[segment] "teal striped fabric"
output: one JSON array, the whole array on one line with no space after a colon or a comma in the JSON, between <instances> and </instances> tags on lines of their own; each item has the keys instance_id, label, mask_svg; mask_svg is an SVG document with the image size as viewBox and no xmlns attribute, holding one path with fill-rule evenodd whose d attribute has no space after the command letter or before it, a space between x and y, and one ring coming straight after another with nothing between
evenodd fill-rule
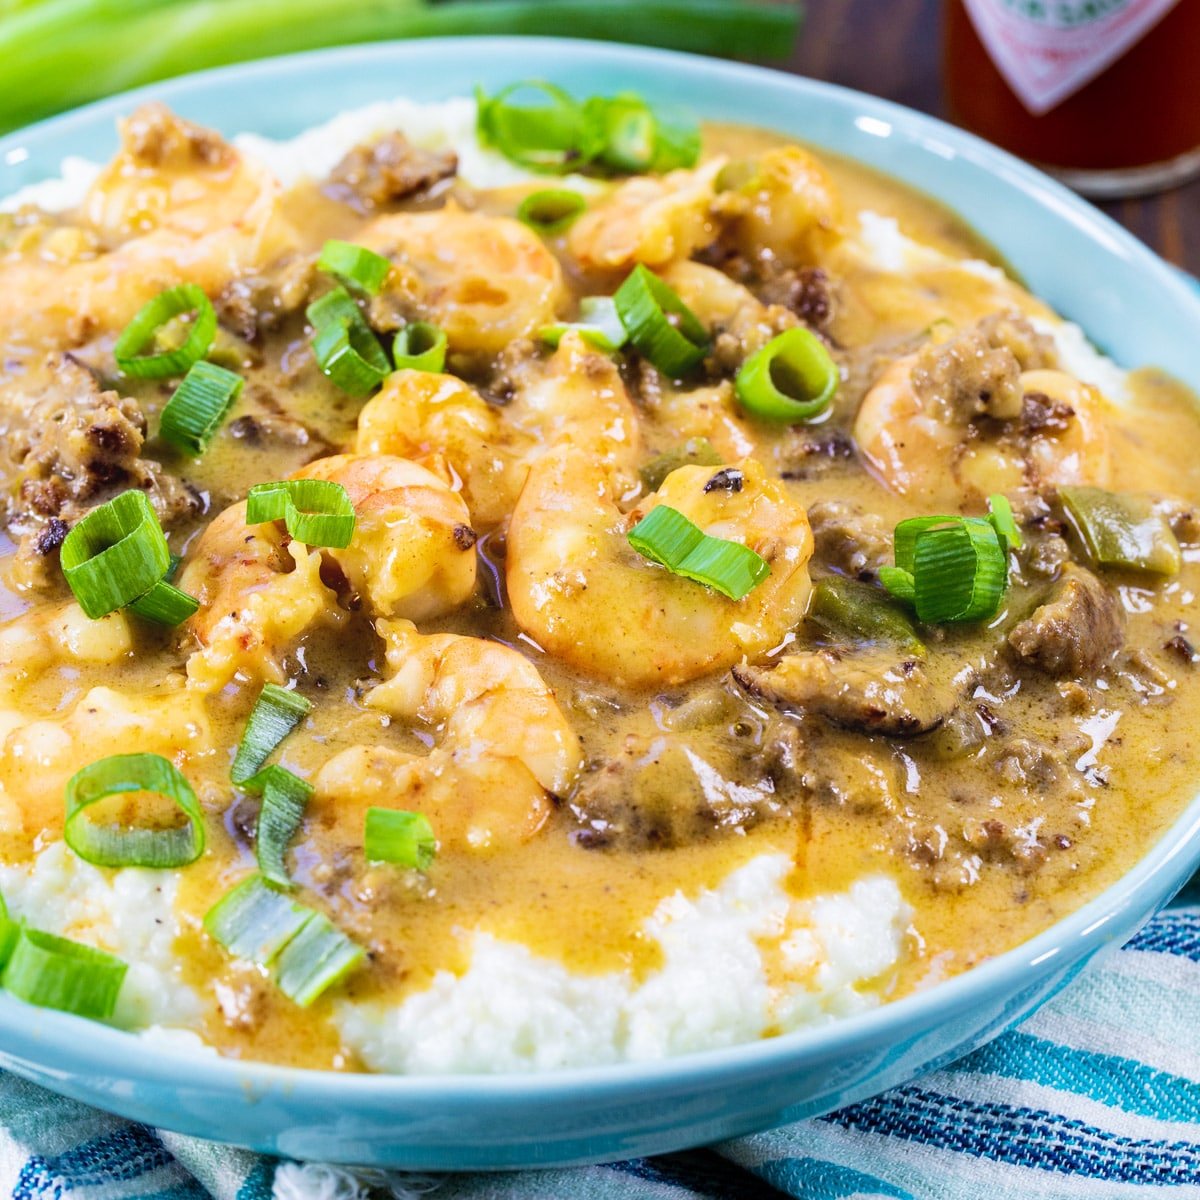
<instances>
[{"instance_id":1,"label":"teal striped fabric","mask_svg":"<svg viewBox=\"0 0 1200 1200\"><path fill-rule=\"evenodd\" d=\"M971 1055L893 1092L810 1121L703 1150L586 1169L437 1177L280 1162L118 1120L0 1073L0 1184L14 1200L366 1200L367 1196L444 1200L769 1200L785 1197L821 1200L1118 1200L1136 1197L1200 1200L1200 891L1188 903L1159 915L1120 951L1085 971L1072 985L1018 1028Z\"/></svg>"}]
</instances>

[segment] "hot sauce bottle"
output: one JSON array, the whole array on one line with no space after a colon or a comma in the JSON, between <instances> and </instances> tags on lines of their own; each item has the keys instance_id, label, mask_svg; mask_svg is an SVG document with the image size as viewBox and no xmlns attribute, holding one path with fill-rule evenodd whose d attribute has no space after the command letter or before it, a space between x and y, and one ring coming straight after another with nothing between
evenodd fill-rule
<instances>
[{"instance_id":1,"label":"hot sauce bottle","mask_svg":"<svg viewBox=\"0 0 1200 1200\"><path fill-rule=\"evenodd\" d=\"M1141 194L1173 185L1200 174L1200 92L1196 87L1200 48L1200 0L948 0L944 30L944 77L952 117L977 133L1042 166L1085 194L1101 197Z\"/></svg>"}]
</instances>

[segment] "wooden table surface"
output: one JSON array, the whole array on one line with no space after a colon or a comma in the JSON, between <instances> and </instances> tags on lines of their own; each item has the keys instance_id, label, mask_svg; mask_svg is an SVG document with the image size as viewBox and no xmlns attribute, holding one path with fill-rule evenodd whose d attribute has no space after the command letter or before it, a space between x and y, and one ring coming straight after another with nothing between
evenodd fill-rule
<instances>
[{"instance_id":1,"label":"wooden table surface","mask_svg":"<svg viewBox=\"0 0 1200 1200\"><path fill-rule=\"evenodd\" d=\"M797 73L853 87L940 116L945 115L941 97L939 0L805 0L808 18L789 67ZM1099 205L1169 260L1200 275L1200 180L1153 197L1103 203Z\"/></svg>"}]
</instances>

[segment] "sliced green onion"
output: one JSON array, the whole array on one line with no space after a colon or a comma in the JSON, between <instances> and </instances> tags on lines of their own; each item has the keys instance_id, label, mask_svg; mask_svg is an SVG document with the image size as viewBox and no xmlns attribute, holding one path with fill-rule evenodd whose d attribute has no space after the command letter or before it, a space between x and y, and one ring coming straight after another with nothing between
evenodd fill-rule
<instances>
[{"instance_id":1,"label":"sliced green onion","mask_svg":"<svg viewBox=\"0 0 1200 1200\"><path fill-rule=\"evenodd\" d=\"M108 867L134 866L159 869L188 865L202 854L205 843L203 814L191 785L170 761L152 752L107 756L81 769L67 782L64 839L77 856L94 865ZM184 826L158 829L95 824L86 809L111 796L140 792L154 793L170 800L187 817Z\"/></svg>"},{"instance_id":2,"label":"sliced green onion","mask_svg":"<svg viewBox=\"0 0 1200 1200\"><path fill-rule=\"evenodd\" d=\"M379 365L373 347L383 351L374 335L369 330L364 334L357 324L343 321L323 325L315 330L311 342L314 356L321 371L341 390L354 397L363 397L370 394L390 372L390 365Z\"/></svg>"},{"instance_id":3,"label":"sliced green onion","mask_svg":"<svg viewBox=\"0 0 1200 1200\"><path fill-rule=\"evenodd\" d=\"M674 290L643 264L638 264L618 289L613 298L617 312L631 342L657 369L670 378L681 377L703 360L709 349L708 336L703 326Z\"/></svg>"},{"instance_id":4,"label":"sliced green onion","mask_svg":"<svg viewBox=\"0 0 1200 1200\"><path fill-rule=\"evenodd\" d=\"M635 94L625 93L612 98L592 97L584 105L585 114L596 130L596 139L599 144L598 162L616 171L636 174L650 170L654 160L657 137L657 124L654 114L644 100Z\"/></svg>"},{"instance_id":5,"label":"sliced green onion","mask_svg":"<svg viewBox=\"0 0 1200 1200\"><path fill-rule=\"evenodd\" d=\"M163 577L169 565L170 553L157 517L146 495L137 489L130 489L89 513L70 530L63 542L60 553L60 563L67 582L86 615L97 619L128 605L151 590Z\"/></svg>"},{"instance_id":6,"label":"sliced green onion","mask_svg":"<svg viewBox=\"0 0 1200 1200\"><path fill-rule=\"evenodd\" d=\"M114 359L125 374L133 378L156 379L180 376L207 354L215 337L217 321L213 305L202 289L192 284L183 284L161 293L142 307L118 337L113 348ZM176 318L190 312L196 313L184 343L174 349L160 353L144 354L163 327Z\"/></svg>"},{"instance_id":7,"label":"sliced green onion","mask_svg":"<svg viewBox=\"0 0 1200 1200\"><path fill-rule=\"evenodd\" d=\"M1003 494L993 494L988 498L989 520L998 534L1005 549L1011 548L1020 549L1023 544L1023 539L1013 513L1011 504Z\"/></svg>"},{"instance_id":8,"label":"sliced green onion","mask_svg":"<svg viewBox=\"0 0 1200 1200\"><path fill-rule=\"evenodd\" d=\"M352 539L356 519L353 505L344 487L333 481L310 479L265 482L251 488L247 497L247 524L251 525L283 519L290 536L306 545L345 548Z\"/></svg>"},{"instance_id":9,"label":"sliced green onion","mask_svg":"<svg viewBox=\"0 0 1200 1200\"><path fill-rule=\"evenodd\" d=\"M979 620L993 615L998 609L1007 582L1007 560L995 529L987 522L966 520L947 528L930 530L918 537L914 551L915 608L919 618L928 623Z\"/></svg>"},{"instance_id":10,"label":"sliced green onion","mask_svg":"<svg viewBox=\"0 0 1200 1200\"><path fill-rule=\"evenodd\" d=\"M430 866L436 855L437 844L433 828L426 816L419 813L370 806L367 811L365 825L364 853L369 860L387 862L424 871Z\"/></svg>"},{"instance_id":11,"label":"sliced green onion","mask_svg":"<svg viewBox=\"0 0 1200 1200\"><path fill-rule=\"evenodd\" d=\"M0 972L9 959L21 928L20 924L10 916L7 906L2 895L0 895Z\"/></svg>"},{"instance_id":12,"label":"sliced green onion","mask_svg":"<svg viewBox=\"0 0 1200 1200\"><path fill-rule=\"evenodd\" d=\"M1007 552L1005 539L991 518L933 516L906 520L897 525L894 538L895 567L886 567L880 570L881 583L894 595L912 603L919 619L929 624L987 619L997 611L1007 585Z\"/></svg>"},{"instance_id":13,"label":"sliced green onion","mask_svg":"<svg viewBox=\"0 0 1200 1200\"><path fill-rule=\"evenodd\" d=\"M196 598L172 585L164 575L147 593L130 604L128 609L144 619L167 626L177 626L191 617L199 609L199 602Z\"/></svg>"},{"instance_id":14,"label":"sliced green onion","mask_svg":"<svg viewBox=\"0 0 1200 1200\"><path fill-rule=\"evenodd\" d=\"M590 296L580 301L578 322L564 323L543 327L539 332L539 336L546 344L556 348L567 331L577 331L585 341L605 353L614 354L628 341L628 335L618 315L614 299L603 296Z\"/></svg>"},{"instance_id":15,"label":"sliced green onion","mask_svg":"<svg viewBox=\"0 0 1200 1200\"><path fill-rule=\"evenodd\" d=\"M639 475L647 492L657 492L668 475L681 467L689 465L721 466L725 461L706 438L691 438L680 448L664 452L651 460L639 469Z\"/></svg>"},{"instance_id":16,"label":"sliced green onion","mask_svg":"<svg viewBox=\"0 0 1200 1200\"><path fill-rule=\"evenodd\" d=\"M234 783L243 784L258 772L274 750L312 709L312 703L296 692L268 682L262 689L244 730L231 770L231 778Z\"/></svg>"},{"instance_id":17,"label":"sliced green onion","mask_svg":"<svg viewBox=\"0 0 1200 1200\"><path fill-rule=\"evenodd\" d=\"M769 564L753 550L740 543L709 536L677 510L665 505L657 505L629 531L628 541L641 555L679 575L714 589L733 600L741 600L770 574Z\"/></svg>"},{"instance_id":18,"label":"sliced green onion","mask_svg":"<svg viewBox=\"0 0 1200 1200\"><path fill-rule=\"evenodd\" d=\"M561 88L541 80L526 80L509 85L490 98L477 88L477 135L481 143L495 148L515 163L542 172L559 173L585 166L600 148L593 128L580 104ZM518 103L523 98L534 103Z\"/></svg>"},{"instance_id":19,"label":"sliced green onion","mask_svg":"<svg viewBox=\"0 0 1200 1200\"><path fill-rule=\"evenodd\" d=\"M254 875L242 882L212 908L203 920L208 933L230 953L268 968L281 991L299 1005L307 1007L326 990L343 979L365 959L365 952L336 929L323 914L289 899L266 884L261 877Z\"/></svg>"},{"instance_id":20,"label":"sliced green onion","mask_svg":"<svg viewBox=\"0 0 1200 1200\"><path fill-rule=\"evenodd\" d=\"M224 420L243 387L244 381L240 375L208 362L202 361L192 365L183 380L162 411L160 422L160 437L186 453L198 456L204 452L217 429Z\"/></svg>"},{"instance_id":21,"label":"sliced green onion","mask_svg":"<svg viewBox=\"0 0 1200 1200\"><path fill-rule=\"evenodd\" d=\"M812 420L826 412L832 403L840 381L838 367L819 338L808 329L797 327L780 334L746 360L736 376L735 391L745 410L765 419L793 423Z\"/></svg>"},{"instance_id":22,"label":"sliced green onion","mask_svg":"<svg viewBox=\"0 0 1200 1200\"><path fill-rule=\"evenodd\" d=\"M859 641L887 642L903 646L912 653L923 654L925 649L906 611L892 596L870 584L843 577L827 577L814 584L808 616L810 620L835 635L844 635Z\"/></svg>"},{"instance_id":23,"label":"sliced green onion","mask_svg":"<svg viewBox=\"0 0 1200 1200\"><path fill-rule=\"evenodd\" d=\"M336 928L323 914L314 912L309 920L281 952L272 973L275 982L282 992L301 1007L307 1007L328 989L343 980L365 960L365 952Z\"/></svg>"},{"instance_id":24,"label":"sliced green onion","mask_svg":"<svg viewBox=\"0 0 1200 1200\"><path fill-rule=\"evenodd\" d=\"M886 590L898 599L911 603L915 602L915 581L912 573L906 569L894 566L882 566L879 571L880 580Z\"/></svg>"},{"instance_id":25,"label":"sliced green onion","mask_svg":"<svg viewBox=\"0 0 1200 1200\"><path fill-rule=\"evenodd\" d=\"M19 999L31 1004L97 1020L107 1020L112 1016L128 965L116 956L62 937L22 927L16 938L2 978L4 988Z\"/></svg>"},{"instance_id":26,"label":"sliced green onion","mask_svg":"<svg viewBox=\"0 0 1200 1200\"><path fill-rule=\"evenodd\" d=\"M521 201L516 214L518 219L539 233L553 235L561 232L570 226L587 207L585 198L577 191L559 188L541 190L530 194Z\"/></svg>"},{"instance_id":27,"label":"sliced green onion","mask_svg":"<svg viewBox=\"0 0 1200 1200\"><path fill-rule=\"evenodd\" d=\"M266 882L277 888L288 890L294 886L287 873L285 858L287 847L299 826L314 789L311 785L279 765L270 765L244 782L242 786L249 791L262 791L262 800L257 823L255 850L260 873Z\"/></svg>"},{"instance_id":28,"label":"sliced green onion","mask_svg":"<svg viewBox=\"0 0 1200 1200\"><path fill-rule=\"evenodd\" d=\"M659 105L654 110L656 125L655 150L650 170L662 173L675 169L694 167L699 160L701 151L701 131L696 118L689 111L670 105Z\"/></svg>"},{"instance_id":29,"label":"sliced green onion","mask_svg":"<svg viewBox=\"0 0 1200 1200\"><path fill-rule=\"evenodd\" d=\"M315 359L323 373L342 390L353 396L360 397L369 394L392 370L385 351L357 305L344 287L337 287L307 307L306 316L314 331L311 342Z\"/></svg>"},{"instance_id":30,"label":"sliced green onion","mask_svg":"<svg viewBox=\"0 0 1200 1200\"><path fill-rule=\"evenodd\" d=\"M259 875L251 875L229 892L210 909L203 920L204 929L232 955L266 966L270 965L313 915L313 910L285 896L265 883Z\"/></svg>"},{"instance_id":31,"label":"sliced green onion","mask_svg":"<svg viewBox=\"0 0 1200 1200\"><path fill-rule=\"evenodd\" d=\"M1092 563L1100 567L1120 568L1168 576L1177 574L1180 569L1182 557L1178 541L1166 519L1154 509L1152 502L1144 496L1113 493L1098 488L1069 486L1059 488L1059 498Z\"/></svg>"},{"instance_id":32,"label":"sliced green onion","mask_svg":"<svg viewBox=\"0 0 1200 1200\"><path fill-rule=\"evenodd\" d=\"M347 285L369 295L378 294L391 270L391 264L388 259L364 247L345 241L331 239L326 241L317 262L317 269L334 275Z\"/></svg>"},{"instance_id":33,"label":"sliced green onion","mask_svg":"<svg viewBox=\"0 0 1200 1200\"><path fill-rule=\"evenodd\" d=\"M447 334L435 324L419 321L405 326L394 336L393 353L396 370L407 369L438 373L444 369L448 346Z\"/></svg>"}]
</instances>

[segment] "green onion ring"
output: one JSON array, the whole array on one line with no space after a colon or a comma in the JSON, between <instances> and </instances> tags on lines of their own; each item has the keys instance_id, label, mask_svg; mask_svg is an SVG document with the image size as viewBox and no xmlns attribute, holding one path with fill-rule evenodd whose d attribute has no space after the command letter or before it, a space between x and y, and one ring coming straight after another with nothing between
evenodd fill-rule
<instances>
[{"instance_id":1,"label":"green onion ring","mask_svg":"<svg viewBox=\"0 0 1200 1200\"><path fill-rule=\"evenodd\" d=\"M377 807L369 807L365 818L364 851L367 860L390 863L423 871L427 870L436 856L437 844L433 828L425 814Z\"/></svg>"},{"instance_id":2,"label":"green onion ring","mask_svg":"<svg viewBox=\"0 0 1200 1200\"><path fill-rule=\"evenodd\" d=\"M708 335L703 326L674 290L643 264L638 264L622 284L613 297L617 312L631 342L657 369L669 378L680 378L702 361L709 349Z\"/></svg>"},{"instance_id":3,"label":"green onion ring","mask_svg":"<svg viewBox=\"0 0 1200 1200\"><path fill-rule=\"evenodd\" d=\"M662 504L656 506L629 531L628 540L638 553L677 575L705 585L736 601L741 600L770 574L770 565L752 549L740 543L709 536L676 509Z\"/></svg>"},{"instance_id":4,"label":"green onion ring","mask_svg":"<svg viewBox=\"0 0 1200 1200\"><path fill-rule=\"evenodd\" d=\"M365 952L336 928L323 914L314 911L309 919L280 952L271 975L281 991L300 1007L308 1007L324 992L345 978L365 960Z\"/></svg>"},{"instance_id":5,"label":"green onion ring","mask_svg":"<svg viewBox=\"0 0 1200 1200\"><path fill-rule=\"evenodd\" d=\"M536 191L525 197L517 208L517 218L541 234L552 235L564 232L585 210L588 204L582 194L570 189L556 188Z\"/></svg>"},{"instance_id":6,"label":"green onion ring","mask_svg":"<svg viewBox=\"0 0 1200 1200\"><path fill-rule=\"evenodd\" d=\"M64 839L78 857L96 866L117 867L171 868L187 865L201 856L205 843L203 813L191 785L170 761L154 753L134 753L107 757L82 768L67 782ZM167 829L126 828L94 824L86 810L95 803L112 796L145 791L155 793L171 800L187 818L186 825Z\"/></svg>"},{"instance_id":7,"label":"green onion ring","mask_svg":"<svg viewBox=\"0 0 1200 1200\"><path fill-rule=\"evenodd\" d=\"M368 295L375 295L379 293L391 270L391 262L386 258L364 247L345 241L331 239L326 241L316 264L318 270L334 275L344 283Z\"/></svg>"},{"instance_id":8,"label":"green onion ring","mask_svg":"<svg viewBox=\"0 0 1200 1200\"><path fill-rule=\"evenodd\" d=\"M314 790L310 784L279 765L269 765L240 785L249 792L261 792L262 798L256 828L255 853L261 875L268 884L278 889L289 890L295 886L288 875L285 862L287 847L299 826Z\"/></svg>"},{"instance_id":9,"label":"green onion ring","mask_svg":"<svg viewBox=\"0 0 1200 1200\"><path fill-rule=\"evenodd\" d=\"M178 449L195 456L202 454L242 390L245 381L240 375L208 362L202 360L192 365L183 380L162 411L160 419L160 436Z\"/></svg>"},{"instance_id":10,"label":"green onion ring","mask_svg":"<svg viewBox=\"0 0 1200 1200\"><path fill-rule=\"evenodd\" d=\"M578 321L571 323L563 323L542 327L539 331L539 338L548 345L557 348L566 333L573 330L578 332L585 341L605 353L614 354L628 342L628 334L617 313L615 302L610 296L588 296L580 300Z\"/></svg>"},{"instance_id":11,"label":"green onion ring","mask_svg":"<svg viewBox=\"0 0 1200 1200\"><path fill-rule=\"evenodd\" d=\"M93 620L130 604L150 591L165 575L170 563L170 553L157 517L146 495L138 489L130 489L89 513L70 530L61 546L60 561L65 578L84 612Z\"/></svg>"},{"instance_id":12,"label":"green onion ring","mask_svg":"<svg viewBox=\"0 0 1200 1200\"><path fill-rule=\"evenodd\" d=\"M190 618L199 608L199 600L171 584L164 575L147 593L128 605L129 610L144 619L166 626L177 626Z\"/></svg>"},{"instance_id":13,"label":"green onion ring","mask_svg":"<svg viewBox=\"0 0 1200 1200\"><path fill-rule=\"evenodd\" d=\"M161 293L143 306L118 337L113 348L113 356L124 374L134 378L157 379L180 376L208 353L216 333L217 319L213 305L202 289L193 284L182 284ZM189 312L195 312L195 319L183 344L172 350L155 354L143 354L162 327L175 318Z\"/></svg>"},{"instance_id":14,"label":"green onion ring","mask_svg":"<svg viewBox=\"0 0 1200 1200\"><path fill-rule=\"evenodd\" d=\"M263 687L255 703L242 735L231 770L231 778L234 783L243 784L258 772L274 750L312 709L312 703L296 692L268 682Z\"/></svg>"},{"instance_id":15,"label":"green onion ring","mask_svg":"<svg viewBox=\"0 0 1200 1200\"><path fill-rule=\"evenodd\" d=\"M333 481L310 479L299 479L258 484L251 488L247 497L247 525L282 520L292 538L309 546L320 547L344 548L350 544L356 523L354 507L344 487Z\"/></svg>"},{"instance_id":16,"label":"green onion ring","mask_svg":"<svg viewBox=\"0 0 1200 1200\"><path fill-rule=\"evenodd\" d=\"M65 938L21 927L2 976L3 987L15 997L31 1004L97 1020L107 1020L113 1015L120 990L128 968L125 962L110 954Z\"/></svg>"},{"instance_id":17,"label":"green onion ring","mask_svg":"<svg viewBox=\"0 0 1200 1200\"><path fill-rule=\"evenodd\" d=\"M311 342L315 358L321 371L342 390L356 397L367 396L390 373L392 367L382 346L357 305L345 288L338 286L307 307L306 316L313 329Z\"/></svg>"},{"instance_id":18,"label":"green onion ring","mask_svg":"<svg viewBox=\"0 0 1200 1200\"><path fill-rule=\"evenodd\" d=\"M819 338L808 329L797 327L780 334L746 360L736 376L735 391L743 407L752 414L765 419L790 423L812 420L824 414L830 406L840 383L838 367Z\"/></svg>"},{"instance_id":19,"label":"green onion ring","mask_svg":"<svg viewBox=\"0 0 1200 1200\"><path fill-rule=\"evenodd\" d=\"M526 80L509 85L490 98L477 88L477 135L481 143L495 148L512 161L527 168L548 173L561 173L584 166L594 158L600 147L582 106L563 89L541 80ZM538 93L544 101L536 105L518 105L511 101L523 91Z\"/></svg>"},{"instance_id":20,"label":"green onion ring","mask_svg":"<svg viewBox=\"0 0 1200 1200\"><path fill-rule=\"evenodd\" d=\"M436 373L443 372L448 349L447 335L441 328L429 322L419 321L406 325L394 336L393 353L396 370L408 369Z\"/></svg>"}]
</instances>

